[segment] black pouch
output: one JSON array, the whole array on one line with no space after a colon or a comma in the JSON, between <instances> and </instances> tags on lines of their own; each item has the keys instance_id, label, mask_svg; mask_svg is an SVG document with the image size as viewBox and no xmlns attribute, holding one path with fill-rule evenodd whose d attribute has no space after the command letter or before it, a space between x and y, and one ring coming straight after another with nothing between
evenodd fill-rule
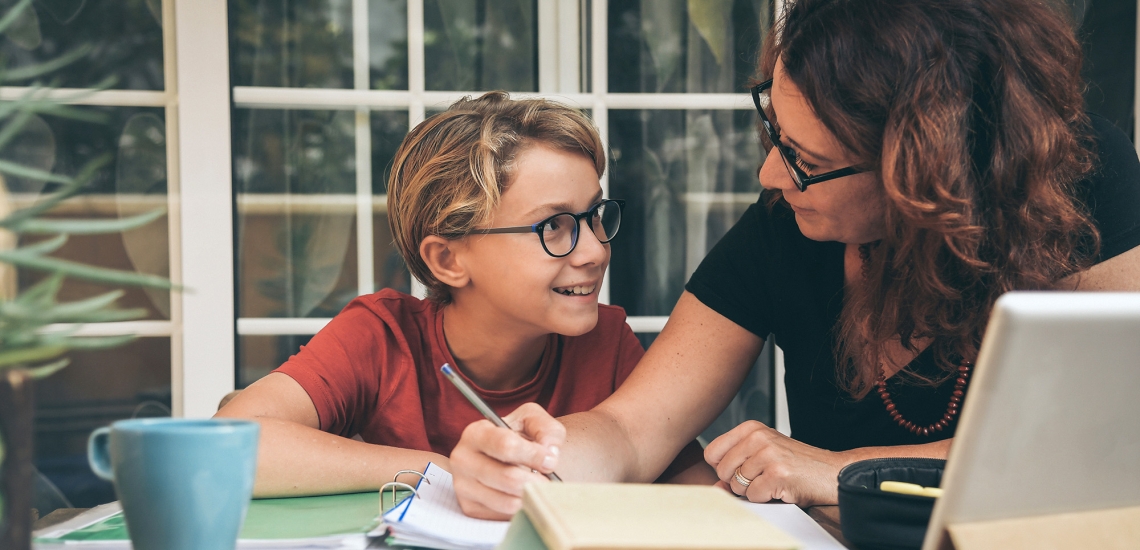
<instances>
[{"instance_id":1,"label":"black pouch","mask_svg":"<svg viewBox=\"0 0 1140 550\"><path fill-rule=\"evenodd\" d=\"M929 497L880 491L879 486L882 481L897 481L911 483L926 487L939 487L945 466L945 460L922 458L882 458L855 462L842 469L838 477L838 495L841 529L845 539L860 549L904 550L919 549L922 545L935 500Z\"/></svg>"}]
</instances>

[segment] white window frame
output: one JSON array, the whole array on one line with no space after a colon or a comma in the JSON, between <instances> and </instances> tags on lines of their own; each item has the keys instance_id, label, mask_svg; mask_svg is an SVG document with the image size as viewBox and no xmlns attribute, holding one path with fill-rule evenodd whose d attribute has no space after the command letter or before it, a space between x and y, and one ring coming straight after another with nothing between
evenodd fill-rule
<instances>
[{"instance_id":1,"label":"white window frame","mask_svg":"<svg viewBox=\"0 0 1140 550\"><path fill-rule=\"evenodd\" d=\"M372 195L370 111L399 110L409 114L409 129L423 121L427 106L443 108L458 99L478 91L429 91L425 90L423 0L407 0L408 91L369 90L368 0L353 0L353 89L318 89L229 86L228 9L227 0L163 0L164 87L162 91L103 90L91 93L73 103L85 105L164 107L167 127L168 217L171 280L189 290L171 295L171 320L122 322L84 327L81 334L132 334L170 338L173 416L204 417L212 415L220 398L236 387L236 338L247 335L312 335L321 329L330 319L298 318L235 318L233 213L235 202L239 213L304 207L306 202L325 201L357 214L358 293L373 293L373 213L386 209L386 197ZM330 195L298 201L282 195L232 195L231 108L299 109L339 109L355 111L356 189L355 195ZM541 97L589 110L608 148L609 111L615 109L688 110L752 110L749 94L699 94L609 93L607 77L607 0L540 0L539 5L539 93L512 93L517 97ZM636 333L657 333L665 326L668 316L630 316L628 322ZM686 196L693 203L754 201L754 197L727 193L705 193ZM590 93L579 92L584 75L581 42L590 39ZM0 88L0 99L16 98L25 88ZM602 303L610 302L608 277L599 293ZM72 96L80 90L63 89L52 92L61 97ZM590 14L588 38L582 30L586 12ZM413 281L413 293L423 296L423 286ZM608 173L601 179L602 190L608 190Z\"/></svg>"}]
</instances>

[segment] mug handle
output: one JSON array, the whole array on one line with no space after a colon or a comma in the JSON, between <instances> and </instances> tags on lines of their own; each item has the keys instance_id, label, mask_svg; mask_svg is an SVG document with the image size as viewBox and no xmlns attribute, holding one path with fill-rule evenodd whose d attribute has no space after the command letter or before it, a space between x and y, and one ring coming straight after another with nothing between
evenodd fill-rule
<instances>
[{"instance_id":1,"label":"mug handle","mask_svg":"<svg viewBox=\"0 0 1140 550\"><path fill-rule=\"evenodd\" d=\"M111 468L108 448L110 427L101 427L92 432L88 442L88 457L90 466L93 472L99 477L106 480L113 480L113 473Z\"/></svg>"}]
</instances>

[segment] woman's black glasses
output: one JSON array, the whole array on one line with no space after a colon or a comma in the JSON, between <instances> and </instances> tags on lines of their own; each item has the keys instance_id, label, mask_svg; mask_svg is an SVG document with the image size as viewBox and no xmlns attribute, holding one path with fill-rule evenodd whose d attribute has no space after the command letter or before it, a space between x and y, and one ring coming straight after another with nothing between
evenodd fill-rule
<instances>
[{"instance_id":1,"label":"woman's black glasses","mask_svg":"<svg viewBox=\"0 0 1140 550\"><path fill-rule=\"evenodd\" d=\"M763 126L769 139L780 154L783 161L798 189L803 192L809 185L868 171L854 166L828 172L814 176L810 175L799 166L802 161L795 150L783 144L779 138L779 133L773 124L768 118L765 112L763 103L770 103L768 93L774 80L770 79L751 88L751 93ZM761 98L762 94L767 101L762 102Z\"/></svg>"},{"instance_id":2,"label":"woman's black glasses","mask_svg":"<svg viewBox=\"0 0 1140 550\"><path fill-rule=\"evenodd\" d=\"M601 243L608 243L615 237L620 227L622 210L626 201L620 200L606 199L595 205L585 212L574 214L568 212L558 213L532 225L471 230L472 234L523 233L533 232L538 234L541 244L548 255L555 257L563 257L569 255L574 249L578 241L580 220L586 220L588 226Z\"/></svg>"}]
</instances>

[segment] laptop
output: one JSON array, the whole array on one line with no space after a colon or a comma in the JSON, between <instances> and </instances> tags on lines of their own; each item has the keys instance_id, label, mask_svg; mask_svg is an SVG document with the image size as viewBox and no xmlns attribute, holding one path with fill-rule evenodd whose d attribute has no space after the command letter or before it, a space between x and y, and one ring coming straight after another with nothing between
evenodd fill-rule
<instances>
[{"instance_id":1,"label":"laptop","mask_svg":"<svg viewBox=\"0 0 1140 550\"><path fill-rule=\"evenodd\" d=\"M988 325L942 481L943 495L935 504L923 548L927 550L950 548L945 526L960 523L1135 506L1140 505L1140 293L1054 292L1011 292L999 298Z\"/></svg>"}]
</instances>

